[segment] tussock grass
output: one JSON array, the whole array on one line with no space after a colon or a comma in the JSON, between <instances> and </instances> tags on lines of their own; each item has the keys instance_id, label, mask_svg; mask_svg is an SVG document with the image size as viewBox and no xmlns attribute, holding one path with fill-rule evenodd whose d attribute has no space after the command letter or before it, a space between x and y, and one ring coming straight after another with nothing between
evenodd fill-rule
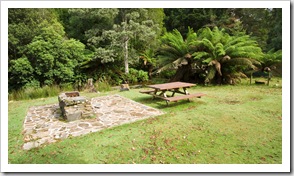
<instances>
[{"instance_id":1,"label":"tussock grass","mask_svg":"<svg viewBox=\"0 0 294 176\"><path fill-rule=\"evenodd\" d=\"M40 98L44 98L48 97L57 96L60 92L69 91L73 91L76 89L70 84L62 84L64 85L59 85L45 86L41 88L30 87L15 91L11 91L13 92L9 93L8 98L10 100L31 100ZM94 86L98 91L105 92L110 91L112 88L110 84L108 82L104 81L97 81L94 85Z\"/></svg>"},{"instance_id":2,"label":"tussock grass","mask_svg":"<svg viewBox=\"0 0 294 176\"><path fill-rule=\"evenodd\" d=\"M45 86L41 88L34 88L32 87L19 90L15 91L13 91L8 95L8 99L11 100L31 100L39 98L43 98L55 96L59 94L60 92L65 91L73 90L73 88L69 86L64 87L56 86L58 85L55 85L51 86Z\"/></svg>"},{"instance_id":3,"label":"tussock grass","mask_svg":"<svg viewBox=\"0 0 294 176\"><path fill-rule=\"evenodd\" d=\"M88 163L109 163L113 164L132 163L159 163L206 164L210 163L239 164L256 164L260 163L273 164L282 164L282 88L274 86L240 85L238 86L219 86L203 87L199 86L189 89L190 93L202 92L208 94L200 99L194 99L190 102L185 100L174 102L167 106L164 101L158 99L152 100L151 96L139 93L139 89L122 92L115 90L98 94L93 93L84 95L91 97L106 95L116 93L133 100L162 110L166 114L159 116L100 131L83 136L71 138L39 148L28 151L20 150L23 143L21 134L23 121L29 106L56 103L56 97L32 100L9 102L9 162L14 164L23 163L52 163L56 164L71 163L83 164Z\"/></svg>"}]
</instances>

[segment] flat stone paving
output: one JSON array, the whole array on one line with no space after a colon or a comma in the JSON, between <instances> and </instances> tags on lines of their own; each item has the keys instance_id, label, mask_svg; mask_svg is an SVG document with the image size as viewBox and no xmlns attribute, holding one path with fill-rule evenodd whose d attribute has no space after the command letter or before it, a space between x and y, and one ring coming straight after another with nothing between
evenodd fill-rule
<instances>
[{"instance_id":1,"label":"flat stone paving","mask_svg":"<svg viewBox=\"0 0 294 176\"><path fill-rule=\"evenodd\" d=\"M118 95L111 95L109 96L97 97L90 100L95 113L96 117L89 119L84 119L68 122L64 121L61 116L60 106L57 104L30 107L25 118L23 128L24 142L23 149L27 150L64 139L70 136L80 136L92 132L96 132L109 127L117 126L122 124L129 123L146 118L163 114L163 112L154 108L149 107Z\"/></svg>"}]
</instances>

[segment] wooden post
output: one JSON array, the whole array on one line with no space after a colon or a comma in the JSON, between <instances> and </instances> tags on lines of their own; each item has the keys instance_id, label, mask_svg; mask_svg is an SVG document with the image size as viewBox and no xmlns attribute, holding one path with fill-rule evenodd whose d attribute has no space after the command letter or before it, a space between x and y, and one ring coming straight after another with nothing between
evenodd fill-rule
<instances>
[{"instance_id":1,"label":"wooden post","mask_svg":"<svg viewBox=\"0 0 294 176\"><path fill-rule=\"evenodd\" d=\"M270 76L271 69L269 67L265 67L264 70L265 71L268 73L267 85L269 86Z\"/></svg>"},{"instance_id":2,"label":"wooden post","mask_svg":"<svg viewBox=\"0 0 294 176\"><path fill-rule=\"evenodd\" d=\"M250 86L252 83L252 75L253 73L251 71L250 78Z\"/></svg>"},{"instance_id":3,"label":"wooden post","mask_svg":"<svg viewBox=\"0 0 294 176\"><path fill-rule=\"evenodd\" d=\"M270 76L270 70L268 73L267 85L269 86Z\"/></svg>"},{"instance_id":4,"label":"wooden post","mask_svg":"<svg viewBox=\"0 0 294 176\"><path fill-rule=\"evenodd\" d=\"M93 79L91 78L89 79L88 80L87 84L88 88L92 88L93 86Z\"/></svg>"}]
</instances>

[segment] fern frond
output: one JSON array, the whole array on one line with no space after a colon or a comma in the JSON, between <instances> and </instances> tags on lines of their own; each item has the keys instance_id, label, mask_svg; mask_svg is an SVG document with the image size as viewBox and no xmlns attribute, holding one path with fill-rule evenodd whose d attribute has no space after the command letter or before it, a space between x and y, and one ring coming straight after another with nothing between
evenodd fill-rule
<instances>
[{"instance_id":1,"label":"fern frond","mask_svg":"<svg viewBox=\"0 0 294 176\"><path fill-rule=\"evenodd\" d=\"M254 69L256 67L251 61L251 59L247 58L236 58L229 60L225 63L228 65L235 66L245 66L245 67Z\"/></svg>"},{"instance_id":2,"label":"fern frond","mask_svg":"<svg viewBox=\"0 0 294 176\"><path fill-rule=\"evenodd\" d=\"M209 53L202 51L198 52L195 52L191 55L194 56L195 61L196 60L200 59L204 59L208 57L209 55Z\"/></svg>"},{"instance_id":3,"label":"fern frond","mask_svg":"<svg viewBox=\"0 0 294 176\"><path fill-rule=\"evenodd\" d=\"M222 43L217 43L215 47L215 52L217 56L223 56L227 53L225 51Z\"/></svg>"},{"instance_id":4,"label":"fern frond","mask_svg":"<svg viewBox=\"0 0 294 176\"><path fill-rule=\"evenodd\" d=\"M212 42L206 38L203 39L201 44L208 49L208 50L213 51L215 48Z\"/></svg>"},{"instance_id":5,"label":"fern frond","mask_svg":"<svg viewBox=\"0 0 294 176\"><path fill-rule=\"evenodd\" d=\"M197 35L192 28L188 27L188 31L186 40L185 41L187 44L188 45L194 44L192 43L197 39Z\"/></svg>"}]
</instances>

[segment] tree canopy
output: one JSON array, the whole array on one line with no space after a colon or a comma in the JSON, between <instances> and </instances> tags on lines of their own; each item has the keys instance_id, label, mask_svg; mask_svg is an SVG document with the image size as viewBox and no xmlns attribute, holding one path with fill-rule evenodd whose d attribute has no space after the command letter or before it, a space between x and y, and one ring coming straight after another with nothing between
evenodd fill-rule
<instances>
[{"instance_id":1,"label":"tree canopy","mask_svg":"<svg viewBox=\"0 0 294 176\"><path fill-rule=\"evenodd\" d=\"M50 9L10 8L8 12L8 19L9 91L15 90L27 87L41 87L47 85L73 84L77 82L84 82L89 78L96 80L102 79L112 84L119 84L124 81L135 80L146 80L147 72L150 79L153 73L157 73L166 69L172 69L176 71L171 80L180 80L204 83L230 83L235 78L245 73L251 69L260 69L281 63L282 51L282 9L277 8L271 9L234 9L190 8L182 9L178 8L166 9L158 8L154 9L134 8L98 8Z\"/></svg>"}]
</instances>

